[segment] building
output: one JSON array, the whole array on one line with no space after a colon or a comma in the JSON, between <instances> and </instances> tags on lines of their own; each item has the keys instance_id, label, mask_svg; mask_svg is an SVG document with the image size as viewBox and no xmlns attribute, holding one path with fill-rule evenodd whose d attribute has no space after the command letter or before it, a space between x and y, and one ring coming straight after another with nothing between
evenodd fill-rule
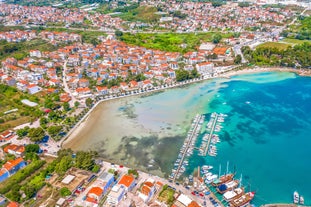
<instances>
[{"instance_id":1,"label":"building","mask_svg":"<svg viewBox=\"0 0 311 207\"><path fill-rule=\"evenodd\" d=\"M111 190L107 197L107 203L111 205L118 205L118 204L122 199L126 191L125 187L123 186L125 185L123 185L118 184L114 186Z\"/></svg>"},{"instance_id":2,"label":"building","mask_svg":"<svg viewBox=\"0 0 311 207\"><path fill-rule=\"evenodd\" d=\"M149 178L149 179L145 180L147 181L143 183L138 193L138 196L146 203L148 203L154 195L156 190L154 185L155 181L154 180Z\"/></svg>"},{"instance_id":3,"label":"building","mask_svg":"<svg viewBox=\"0 0 311 207\"><path fill-rule=\"evenodd\" d=\"M103 189L100 187L92 187L87 194L87 196L86 201L91 203L98 204L100 200L102 197L103 193Z\"/></svg>"},{"instance_id":4,"label":"building","mask_svg":"<svg viewBox=\"0 0 311 207\"><path fill-rule=\"evenodd\" d=\"M29 94L34 94L42 90L41 89L41 88L35 84L31 84L27 86L27 90Z\"/></svg>"},{"instance_id":5,"label":"building","mask_svg":"<svg viewBox=\"0 0 311 207\"><path fill-rule=\"evenodd\" d=\"M199 74L203 75L212 74L213 72L214 64L210 62L202 62L204 63L200 63L196 64L196 68Z\"/></svg>"},{"instance_id":6,"label":"building","mask_svg":"<svg viewBox=\"0 0 311 207\"><path fill-rule=\"evenodd\" d=\"M18 159L8 161L4 164L0 170L0 182L4 181L5 180L9 177L14 174L20 169L26 166L26 162L22 159L24 158L16 158Z\"/></svg>"},{"instance_id":7,"label":"building","mask_svg":"<svg viewBox=\"0 0 311 207\"><path fill-rule=\"evenodd\" d=\"M132 175L123 175L119 182L118 183L119 185L123 185L125 188L125 189L127 192L132 190L135 185L135 177Z\"/></svg>"},{"instance_id":8,"label":"building","mask_svg":"<svg viewBox=\"0 0 311 207\"><path fill-rule=\"evenodd\" d=\"M11 144L9 145L8 145L4 148L4 152L10 154L21 157L21 155L22 157L25 151L25 147L23 145L19 145Z\"/></svg>"},{"instance_id":9,"label":"building","mask_svg":"<svg viewBox=\"0 0 311 207\"><path fill-rule=\"evenodd\" d=\"M191 199L187 196L183 194L180 194L177 199L172 206L175 207L200 207L200 205L196 202Z\"/></svg>"},{"instance_id":10,"label":"building","mask_svg":"<svg viewBox=\"0 0 311 207\"><path fill-rule=\"evenodd\" d=\"M103 172L99 177L98 179L102 182L103 190L104 195L112 184L113 184L114 180L114 178L113 174L105 172Z\"/></svg>"}]
</instances>

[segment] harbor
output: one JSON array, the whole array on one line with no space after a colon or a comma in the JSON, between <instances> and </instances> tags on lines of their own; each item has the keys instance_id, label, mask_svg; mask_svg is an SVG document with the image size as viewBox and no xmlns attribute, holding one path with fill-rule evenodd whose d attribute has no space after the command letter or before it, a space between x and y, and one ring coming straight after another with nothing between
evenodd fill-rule
<instances>
[{"instance_id":1,"label":"harbor","mask_svg":"<svg viewBox=\"0 0 311 207\"><path fill-rule=\"evenodd\" d=\"M214 113L211 114L211 117L209 121L206 126L206 130L207 132L204 136L202 140L202 143L199 148L199 155L202 156L206 156L207 154L210 156L215 156L217 155L217 151L216 144L220 142L219 135L215 134L215 132L220 132L221 128L222 128L221 123L225 122L224 121L224 117L228 116L225 114L218 114L214 112Z\"/></svg>"},{"instance_id":2,"label":"harbor","mask_svg":"<svg viewBox=\"0 0 311 207\"><path fill-rule=\"evenodd\" d=\"M194 119L190 129L184 142L177 159L174 164L174 167L170 176L168 177L174 181L180 178L180 177L185 171L188 164L188 159L193 153L196 140L200 132L205 117L206 116L197 114Z\"/></svg>"}]
</instances>

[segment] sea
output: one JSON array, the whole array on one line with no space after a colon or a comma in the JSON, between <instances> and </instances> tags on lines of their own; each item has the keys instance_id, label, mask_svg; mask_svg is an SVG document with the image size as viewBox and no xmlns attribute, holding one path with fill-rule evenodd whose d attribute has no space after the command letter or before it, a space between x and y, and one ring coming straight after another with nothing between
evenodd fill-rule
<instances>
[{"instance_id":1,"label":"sea","mask_svg":"<svg viewBox=\"0 0 311 207\"><path fill-rule=\"evenodd\" d=\"M311 180L309 176L311 170L311 78L298 76L294 73L284 72L261 72L234 76L230 78L217 78L178 88L167 90L161 93L157 93L134 98L127 98L110 104L105 102L102 111L104 117L107 113L114 114L119 118L131 120L131 125L115 123L123 134L119 145L109 146L109 140L118 139L112 134L105 137L109 130L101 119L97 119L96 124L102 126L97 128L95 133L102 135L97 137L85 135L81 139L88 140L74 149L91 149L98 150L98 146L101 146L102 154L106 159L127 164L149 172L162 172L165 177L169 175L188 131L196 114L205 114L205 126L213 112L227 114L225 120L222 124L222 130L218 132L221 142L217 144L217 156L199 156L197 151L190 157L185 176L191 175L196 167L207 164L214 166L213 170L214 174L224 174L227 170L235 173L237 179L242 178L242 184L247 191L256 191L256 196L252 203L256 206L268 203L292 203L294 190L304 196L305 204L311 205ZM206 132L204 126L195 145L200 146L201 138ZM105 139L105 144L100 145L101 139ZM106 152L114 147L110 154Z\"/></svg>"}]
</instances>

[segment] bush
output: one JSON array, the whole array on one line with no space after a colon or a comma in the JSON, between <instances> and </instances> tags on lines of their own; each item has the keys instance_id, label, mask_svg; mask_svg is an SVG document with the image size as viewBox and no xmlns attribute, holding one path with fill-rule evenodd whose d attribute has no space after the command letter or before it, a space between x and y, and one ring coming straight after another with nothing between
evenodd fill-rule
<instances>
[{"instance_id":1,"label":"bush","mask_svg":"<svg viewBox=\"0 0 311 207\"><path fill-rule=\"evenodd\" d=\"M60 194L63 198L64 197L71 195L71 191L66 187L64 187L60 189Z\"/></svg>"}]
</instances>

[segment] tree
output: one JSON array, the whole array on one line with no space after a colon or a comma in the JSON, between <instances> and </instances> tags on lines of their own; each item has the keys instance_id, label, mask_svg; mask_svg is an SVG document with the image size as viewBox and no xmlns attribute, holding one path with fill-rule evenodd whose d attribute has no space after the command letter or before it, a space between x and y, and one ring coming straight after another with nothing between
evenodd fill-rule
<instances>
[{"instance_id":1,"label":"tree","mask_svg":"<svg viewBox=\"0 0 311 207\"><path fill-rule=\"evenodd\" d=\"M116 36L119 37L123 36L123 32L119 30L116 30L115 33Z\"/></svg>"},{"instance_id":2,"label":"tree","mask_svg":"<svg viewBox=\"0 0 311 207\"><path fill-rule=\"evenodd\" d=\"M40 118L40 121L39 122L41 127L43 125L44 126L49 122L47 118L45 117Z\"/></svg>"},{"instance_id":3,"label":"tree","mask_svg":"<svg viewBox=\"0 0 311 207\"><path fill-rule=\"evenodd\" d=\"M36 128L32 128L29 130L29 134L28 135L31 141L38 142L36 141L41 141L43 137L45 134L44 130L40 127Z\"/></svg>"},{"instance_id":4,"label":"tree","mask_svg":"<svg viewBox=\"0 0 311 207\"><path fill-rule=\"evenodd\" d=\"M60 189L60 194L63 198L64 197L71 195L71 191L66 187L64 187Z\"/></svg>"},{"instance_id":5,"label":"tree","mask_svg":"<svg viewBox=\"0 0 311 207\"><path fill-rule=\"evenodd\" d=\"M235 57L234 62L236 64L240 64L242 62L242 58L240 54L239 54Z\"/></svg>"},{"instance_id":6,"label":"tree","mask_svg":"<svg viewBox=\"0 0 311 207\"><path fill-rule=\"evenodd\" d=\"M222 36L221 35L217 33L218 34L214 34L212 37L212 41L214 44L218 44L222 38Z\"/></svg>"},{"instance_id":7,"label":"tree","mask_svg":"<svg viewBox=\"0 0 311 207\"><path fill-rule=\"evenodd\" d=\"M28 144L27 146L26 144L25 151L27 153L33 152L37 153L38 152L40 148L38 144Z\"/></svg>"},{"instance_id":8,"label":"tree","mask_svg":"<svg viewBox=\"0 0 311 207\"><path fill-rule=\"evenodd\" d=\"M87 98L85 102L85 103L87 107L91 107L93 103L93 100L91 98Z\"/></svg>"},{"instance_id":9,"label":"tree","mask_svg":"<svg viewBox=\"0 0 311 207\"><path fill-rule=\"evenodd\" d=\"M47 133L48 132L50 136L54 137L58 134L59 134L63 127L61 126L57 126L53 125L55 126L51 126L47 129Z\"/></svg>"},{"instance_id":10,"label":"tree","mask_svg":"<svg viewBox=\"0 0 311 207\"><path fill-rule=\"evenodd\" d=\"M70 110L70 106L68 102L64 102L63 105L64 112L65 110L66 112Z\"/></svg>"},{"instance_id":11,"label":"tree","mask_svg":"<svg viewBox=\"0 0 311 207\"><path fill-rule=\"evenodd\" d=\"M77 101L75 101L74 104L74 105L76 108L81 104Z\"/></svg>"},{"instance_id":12,"label":"tree","mask_svg":"<svg viewBox=\"0 0 311 207\"><path fill-rule=\"evenodd\" d=\"M29 131L29 127L25 127L21 129L18 129L16 132L16 133L19 137L23 137L27 135Z\"/></svg>"},{"instance_id":13,"label":"tree","mask_svg":"<svg viewBox=\"0 0 311 207\"><path fill-rule=\"evenodd\" d=\"M95 160L93 159L95 155L95 153L93 152L88 152L78 151L76 155L75 162L75 166L78 168L86 170L92 170L95 164Z\"/></svg>"},{"instance_id":14,"label":"tree","mask_svg":"<svg viewBox=\"0 0 311 207\"><path fill-rule=\"evenodd\" d=\"M56 173L61 174L65 173L72 165L72 161L73 161L71 156L65 156L61 158L60 162L56 165L55 170Z\"/></svg>"},{"instance_id":15,"label":"tree","mask_svg":"<svg viewBox=\"0 0 311 207\"><path fill-rule=\"evenodd\" d=\"M176 73L176 81L179 82L189 79L189 72L185 70L181 69L175 71Z\"/></svg>"}]
</instances>

